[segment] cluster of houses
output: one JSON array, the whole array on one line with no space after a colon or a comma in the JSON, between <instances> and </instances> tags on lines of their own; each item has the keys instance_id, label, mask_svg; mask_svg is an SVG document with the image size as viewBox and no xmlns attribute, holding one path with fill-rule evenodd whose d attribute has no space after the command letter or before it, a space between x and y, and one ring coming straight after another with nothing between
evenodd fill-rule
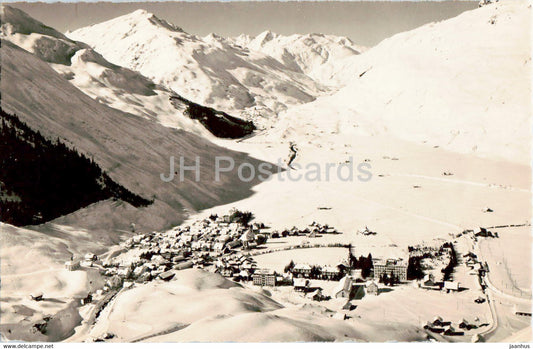
<instances>
[{"instance_id":1,"label":"cluster of houses","mask_svg":"<svg viewBox=\"0 0 533 349\"><path fill-rule=\"evenodd\" d=\"M264 224L243 222L242 218L246 213L234 211L224 216L213 215L208 218L195 221L188 225L183 225L162 233L155 232L135 235L120 244L126 251L111 259L96 264L96 255L88 254L82 259L70 260L65 263L65 268L72 271L84 266L94 266L102 269L102 274L108 276L108 288L123 287L124 283L139 282L147 282L154 279L170 280L174 277L175 271L190 268L198 268L210 270L237 281L251 281L258 286L272 286L293 281L266 270L256 270L257 266L250 253L271 238L280 237L280 233L268 231ZM302 235L313 237L322 234L338 234L335 228L314 222L302 230L295 228L283 231L281 235ZM325 268L322 275L329 279L340 279L338 270Z\"/></svg>"},{"instance_id":2,"label":"cluster of houses","mask_svg":"<svg viewBox=\"0 0 533 349\"><path fill-rule=\"evenodd\" d=\"M287 270L295 277L298 278L312 279L333 280L339 280L344 274L343 270L346 269L346 266L342 264L334 267L330 266L311 266L307 264L297 264Z\"/></svg>"},{"instance_id":3,"label":"cluster of houses","mask_svg":"<svg viewBox=\"0 0 533 349\"><path fill-rule=\"evenodd\" d=\"M493 232L489 230L486 228L480 227L480 228L476 230L475 229L473 233L475 237L496 238L500 237L499 236L497 232Z\"/></svg>"},{"instance_id":4,"label":"cluster of houses","mask_svg":"<svg viewBox=\"0 0 533 349\"><path fill-rule=\"evenodd\" d=\"M97 256L89 253L82 259L70 260L65 263L65 268L72 271L78 269L82 266L100 268L102 274L108 277L106 286L103 291L131 286L135 282L147 282L155 279L170 280L174 277L176 271L189 268L199 268L218 273L235 281L249 281L258 286L273 286L285 284L293 285L292 274L281 276L272 271L264 269L257 269L257 265L251 256L252 250L265 243L269 237L276 237L276 232L268 232L262 223L245 224L233 221L230 215L220 217L213 216L160 233L155 232L135 235L120 244L126 251L106 261L97 261ZM309 227L302 230L295 228L282 232L282 235L303 235L311 237L315 234L334 234L338 232L332 227L313 222ZM338 280L343 276L336 267L318 268L323 279ZM308 278L310 267L303 266L300 272Z\"/></svg>"},{"instance_id":5,"label":"cluster of houses","mask_svg":"<svg viewBox=\"0 0 533 349\"><path fill-rule=\"evenodd\" d=\"M448 293L451 292L457 292L461 291L461 284L456 281L435 281L435 278L433 274L429 273L424 276L423 280L419 283L420 287L426 289L444 291Z\"/></svg>"},{"instance_id":6,"label":"cluster of houses","mask_svg":"<svg viewBox=\"0 0 533 349\"><path fill-rule=\"evenodd\" d=\"M472 236L474 240L477 240L477 238L499 238L499 234L488 229L488 228L481 227L477 228L468 230L465 230L455 236L459 237L463 235L468 235ZM500 228L504 227L517 226L523 226L521 225L508 225L506 226L499 226ZM499 227L495 227L493 228L497 228Z\"/></svg>"},{"instance_id":7,"label":"cluster of houses","mask_svg":"<svg viewBox=\"0 0 533 349\"><path fill-rule=\"evenodd\" d=\"M395 278L396 282L407 282L408 263L402 259L373 260L373 275L368 273L363 277L361 269L346 262L335 266L321 266L305 264L292 264L282 276L268 269L259 269L252 256L257 248L269 238L276 237L275 232L268 232L264 225L259 223L249 224L233 221L230 216L212 216L160 233L136 234L121 244L125 251L104 261L98 261L97 256L93 254L86 254L83 259L66 261L65 266L68 270L75 270L83 266L91 266L100 268L102 274L108 276L108 284L104 291L128 286L136 282L146 282L156 279L168 281L174 278L176 271L189 268L202 268L220 274L235 281L251 282L257 286L293 285L295 291L302 292L316 300L331 298L359 299L369 294L379 294L379 287L375 279L384 276ZM302 230L295 228L283 231L282 235L303 235L307 236L338 233L335 228L314 222ZM313 280L324 280L338 282L338 286L330 295L324 296L320 287L314 285ZM432 287L436 284L430 275L422 285ZM453 289L458 289L459 285L448 284L444 286ZM371 234L370 230L366 227L365 234Z\"/></svg>"},{"instance_id":8,"label":"cluster of houses","mask_svg":"<svg viewBox=\"0 0 533 349\"><path fill-rule=\"evenodd\" d=\"M286 229L280 232L280 233L276 231L272 232L271 236L272 238L292 236L305 236L311 238L316 238L326 234L341 234L335 228L326 224L322 225L322 224L316 222L312 222L307 228L301 229L294 227L290 229Z\"/></svg>"},{"instance_id":9,"label":"cluster of houses","mask_svg":"<svg viewBox=\"0 0 533 349\"><path fill-rule=\"evenodd\" d=\"M349 306L351 300L359 300L368 295L379 295L379 285L373 280L364 281L356 280L352 275L346 275L338 281L336 286L329 295L324 295L322 287L314 283L313 280L301 278L295 278L293 281L294 290L305 294L314 301L320 301L327 300L331 298L344 298Z\"/></svg>"},{"instance_id":10,"label":"cluster of houses","mask_svg":"<svg viewBox=\"0 0 533 349\"><path fill-rule=\"evenodd\" d=\"M171 280L174 276L176 271L189 268L205 268L234 278L238 276L240 280L251 281L256 266L251 257L245 255L247 251L255 248L259 245L266 242L267 236L260 233L264 226L260 224L247 225L229 220L227 216L219 217L216 216L196 221L189 225L180 226L166 232L156 233L138 234L128 239L121 244L125 251L110 259L103 261L99 261L96 255L90 253L81 258L68 260L64 265L67 270L73 271L83 267L96 267L101 269L101 273L108 277L107 281L108 285L103 291L124 287L135 282L147 282L154 279Z\"/></svg>"},{"instance_id":11,"label":"cluster of houses","mask_svg":"<svg viewBox=\"0 0 533 349\"><path fill-rule=\"evenodd\" d=\"M470 271L469 273L472 275L476 275L483 276L486 272L486 268L483 264L482 262L478 261L477 255L472 252L469 252L463 255L464 261L467 267L469 267Z\"/></svg>"},{"instance_id":12,"label":"cluster of houses","mask_svg":"<svg viewBox=\"0 0 533 349\"><path fill-rule=\"evenodd\" d=\"M228 278L232 278L237 281L250 281L252 278L257 267L257 263L253 259L253 258L242 253L231 254L222 256L218 258L214 265L215 269L214 271Z\"/></svg>"},{"instance_id":13,"label":"cluster of houses","mask_svg":"<svg viewBox=\"0 0 533 349\"><path fill-rule=\"evenodd\" d=\"M447 321L443 320L440 316L436 316L434 320L423 325L423 328L431 332L445 335L450 336L461 336L465 334L464 330L469 330L477 328L478 326L467 321L463 319L461 323L458 324L459 330L453 327L451 321Z\"/></svg>"}]
</instances>

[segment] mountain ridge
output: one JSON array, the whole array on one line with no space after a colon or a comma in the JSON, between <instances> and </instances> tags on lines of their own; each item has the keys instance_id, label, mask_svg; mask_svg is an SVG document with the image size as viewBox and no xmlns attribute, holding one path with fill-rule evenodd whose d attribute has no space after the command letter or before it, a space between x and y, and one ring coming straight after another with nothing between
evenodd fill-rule
<instances>
[{"instance_id":1,"label":"mountain ridge","mask_svg":"<svg viewBox=\"0 0 533 349\"><path fill-rule=\"evenodd\" d=\"M269 128L275 121L277 115L291 106L310 102L320 95L329 92L330 88L315 80L294 65L288 67L284 61L260 52L238 45L233 39L211 34L203 38L183 32L172 31L156 22L147 20L151 15L144 12L134 12L102 23L95 24L66 34L73 39L85 42L99 52L108 60L139 72L183 97L196 103L211 107L242 118L252 120L262 128ZM332 39L330 43L340 46L350 44L347 40L336 41Z\"/></svg>"}]
</instances>

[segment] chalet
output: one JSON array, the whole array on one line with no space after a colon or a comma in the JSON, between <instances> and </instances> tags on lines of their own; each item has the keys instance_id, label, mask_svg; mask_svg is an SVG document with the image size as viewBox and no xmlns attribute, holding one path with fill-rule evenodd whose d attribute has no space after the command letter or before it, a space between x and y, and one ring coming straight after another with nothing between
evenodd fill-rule
<instances>
[{"instance_id":1,"label":"chalet","mask_svg":"<svg viewBox=\"0 0 533 349\"><path fill-rule=\"evenodd\" d=\"M460 336L464 335L464 332L462 331L458 331L455 329L450 325L447 325L444 330L444 334L450 336Z\"/></svg>"},{"instance_id":2,"label":"chalet","mask_svg":"<svg viewBox=\"0 0 533 349\"><path fill-rule=\"evenodd\" d=\"M466 319L463 319L461 323L458 324L459 328L469 330L477 328L478 327L474 324L469 323Z\"/></svg>"},{"instance_id":3,"label":"chalet","mask_svg":"<svg viewBox=\"0 0 533 349\"><path fill-rule=\"evenodd\" d=\"M226 243L231 240L231 238L228 234L225 234L217 236L215 240L218 242L225 243Z\"/></svg>"},{"instance_id":4,"label":"chalet","mask_svg":"<svg viewBox=\"0 0 533 349\"><path fill-rule=\"evenodd\" d=\"M496 237L493 233L485 228L481 227L480 227L478 231L473 234L477 237Z\"/></svg>"},{"instance_id":5,"label":"chalet","mask_svg":"<svg viewBox=\"0 0 533 349\"><path fill-rule=\"evenodd\" d=\"M151 262L157 265L162 265L167 264L170 262L162 256L160 255L155 255L151 257Z\"/></svg>"},{"instance_id":6,"label":"chalet","mask_svg":"<svg viewBox=\"0 0 533 349\"><path fill-rule=\"evenodd\" d=\"M225 245L229 248L235 249L236 248L242 246L242 242L239 240L234 240L229 242Z\"/></svg>"},{"instance_id":7,"label":"chalet","mask_svg":"<svg viewBox=\"0 0 533 349\"><path fill-rule=\"evenodd\" d=\"M448 321L444 321L441 316L436 316L433 321L432 324L434 326L442 327L447 326L451 324L452 323Z\"/></svg>"},{"instance_id":8,"label":"chalet","mask_svg":"<svg viewBox=\"0 0 533 349\"><path fill-rule=\"evenodd\" d=\"M371 280L369 281L367 281L365 285L367 295L368 294L375 295L379 295L379 287L377 283L375 281Z\"/></svg>"},{"instance_id":9,"label":"chalet","mask_svg":"<svg viewBox=\"0 0 533 349\"><path fill-rule=\"evenodd\" d=\"M182 235L180 241L184 243L191 243L192 241L192 235Z\"/></svg>"},{"instance_id":10,"label":"chalet","mask_svg":"<svg viewBox=\"0 0 533 349\"><path fill-rule=\"evenodd\" d=\"M309 295L313 301L322 301L326 299L326 297L322 294L322 290L320 288L318 289L317 289Z\"/></svg>"},{"instance_id":11,"label":"chalet","mask_svg":"<svg viewBox=\"0 0 533 349\"><path fill-rule=\"evenodd\" d=\"M165 250L160 253L162 257L166 260L167 260L167 262L171 260L173 256L173 253L169 251L167 251Z\"/></svg>"},{"instance_id":12,"label":"chalet","mask_svg":"<svg viewBox=\"0 0 533 349\"><path fill-rule=\"evenodd\" d=\"M330 280L334 280L338 278L341 274L338 268L337 267L333 267L327 266L322 269L322 274L324 278Z\"/></svg>"},{"instance_id":13,"label":"chalet","mask_svg":"<svg viewBox=\"0 0 533 349\"><path fill-rule=\"evenodd\" d=\"M299 278L308 278L310 275L312 269L309 265L305 264L298 264L294 266L293 270L293 274L297 276Z\"/></svg>"},{"instance_id":14,"label":"chalet","mask_svg":"<svg viewBox=\"0 0 533 349\"><path fill-rule=\"evenodd\" d=\"M153 279L150 273L148 272L146 272L142 274L136 279L136 282L138 282L142 283L147 282Z\"/></svg>"},{"instance_id":15,"label":"chalet","mask_svg":"<svg viewBox=\"0 0 533 349\"><path fill-rule=\"evenodd\" d=\"M133 275L134 277L138 277L149 270L149 269L146 265L142 265L137 267L133 270Z\"/></svg>"}]
</instances>

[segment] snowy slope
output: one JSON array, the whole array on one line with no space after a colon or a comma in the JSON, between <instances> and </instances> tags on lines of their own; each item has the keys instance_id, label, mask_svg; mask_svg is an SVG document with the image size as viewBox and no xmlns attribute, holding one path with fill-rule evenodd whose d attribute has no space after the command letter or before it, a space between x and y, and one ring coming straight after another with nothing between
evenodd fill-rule
<instances>
[{"instance_id":1,"label":"snowy slope","mask_svg":"<svg viewBox=\"0 0 533 349\"><path fill-rule=\"evenodd\" d=\"M348 38L331 35L317 34L308 34L304 35L296 34L288 36L279 35L270 31L266 31L253 38L246 35L240 35L232 40L236 44L254 51L261 52L277 59L278 61L294 71L304 73L322 84L335 87L344 83L342 76L337 74L344 61L348 58L357 55L365 49L352 43Z\"/></svg>"},{"instance_id":2,"label":"snowy slope","mask_svg":"<svg viewBox=\"0 0 533 349\"><path fill-rule=\"evenodd\" d=\"M351 64L339 74L351 77L351 83L333 95L321 98L310 104L293 108L282 116L276 129L269 132L272 139L283 139L303 142L326 134L385 135L465 153L529 163L531 139L531 39L530 35L531 9L527 2L509 0L464 13L450 20L426 25L415 30L395 35L362 54L351 59Z\"/></svg>"},{"instance_id":3,"label":"snowy slope","mask_svg":"<svg viewBox=\"0 0 533 349\"><path fill-rule=\"evenodd\" d=\"M237 164L243 161L255 163L252 159L241 153L236 153L218 147L202 138L186 132L161 126L156 120L150 120L122 112L99 103L76 88L43 61L8 41L2 40L1 53L2 78L1 83L2 107L6 112L18 115L23 122L49 139L59 138L82 153L91 157L116 181L135 193L154 200L154 204L142 209L135 209L130 205L119 202L101 202L59 219L65 225L74 224L79 227L89 227L97 231L129 230L130 223L134 222L139 229L160 229L180 222L186 214L185 210L193 211L249 195L252 183L243 183L235 177L236 170L218 182L214 181L215 156L232 156ZM193 173L186 173L184 181L163 182L160 178L161 173L168 173L170 156L177 157L184 156L187 164L193 164L197 155L201 160L201 182L196 182Z\"/></svg>"},{"instance_id":4,"label":"snowy slope","mask_svg":"<svg viewBox=\"0 0 533 349\"><path fill-rule=\"evenodd\" d=\"M2 22L0 29L0 38L8 40L30 52L52 65L55 70L86 94L100 102L117 109L150 119L155 119L166 126L184 129L206 137L210 137L209 133L197 122L191 120L173 107L169 100L171 92L160 86L156 86L153 82L136 72L110 63L86 44L71 40L55 30L32 18L22 11L2 4L0 11Z\"/></svg>"},{"instance_id":5,"label":"snowy slope","mask_svg":"<svg viewBox=\"0 0 533 349\"><path fill-rule=\"evenodd\" d=\"M110 61L137 71L190 100L197 103L210 106L237 116L266 117L275 115L291 105L310 102L323 91L319 84L304 74L288 68L280 61L267 55L234 45L232 41L220 37L214 34L201 38L191 35L143 10L138 10L130 14L88 27L82 28L67 34L70 38L88 43L92 47Z\"/></svg>"}]
</instances>

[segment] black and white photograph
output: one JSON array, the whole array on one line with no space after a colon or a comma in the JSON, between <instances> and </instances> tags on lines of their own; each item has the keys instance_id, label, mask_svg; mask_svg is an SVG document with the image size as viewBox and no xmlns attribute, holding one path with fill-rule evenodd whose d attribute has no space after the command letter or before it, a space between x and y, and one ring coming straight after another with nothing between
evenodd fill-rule
<instances>
[{"instance_id":1,"label":"black and white photograph","mask_svg":"<svg viewBox=\"0 0 533 349\"><path fill-rule=\"evenodd\" d=\"M374 344L407 348L407 342L466 347L478 343L499 343L504 348L528 348L532 340L532 73L532 0L510 0L218 1L7 1L0 3L0 345L4 349L41 349L106 345L117 346L207 343L211 345L285 343L299 347Z\"/></svg>"}]
</instances>

